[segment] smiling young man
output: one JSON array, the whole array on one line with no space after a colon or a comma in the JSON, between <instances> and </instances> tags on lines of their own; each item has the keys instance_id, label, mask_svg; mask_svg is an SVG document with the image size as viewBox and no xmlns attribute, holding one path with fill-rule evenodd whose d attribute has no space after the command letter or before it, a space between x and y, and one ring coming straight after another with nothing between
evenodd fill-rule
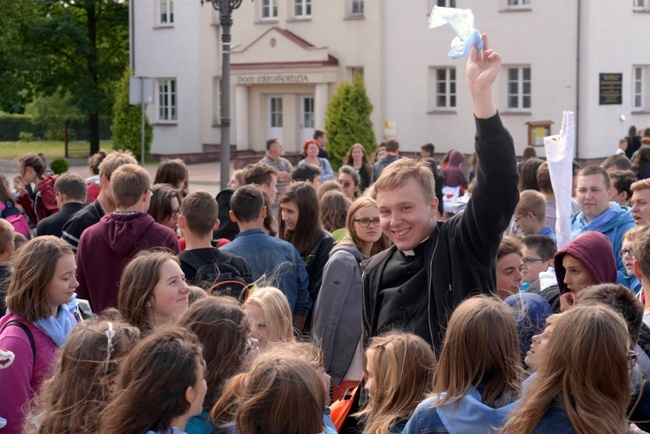
<instances>
[{"instance_id":1,"label":"smiling young man","mask_svg":"<svg viewBox=\"0 0 650 434\"><path fill-rule=\"evenodd\" d=\"M456 306L473 293L495 293L495 264L502 233L507 227L518 200L516 160L512 138L501 122L492 98L492 84L497 77L501 62L500 55L487 47L487 38L483 53L473 48L467 63L467 82L473 102L476 121L476 150L478 157L477 180L472 197L465 211L443 223L436 222L438 201L435 195L433 172L425 165L406 158L387 166L375 184L382 231L394 242L393 247L371 258L364 266L363 287L363 314L364 338L369 338L395 328L406 330L424 338L439 352L449 316Z\"/></svg>"},{"instance_id":2,"label":"smiling young man","mask_svg":"<svg viewBox=\"0 0 650 434\"><path fill-rule=\"evenodd\" d=\"M613 252L615 256L618 273L618 283L629 285L629 280L622 259L618 254L622 247L622 242L624 234L635 225L630 208L622 207L616 203L611 201L613 192L609 176L604 168L600 166L587 166L579 172L577 179L576 198L581 210L573 216L571 222L571 238L574 239L583 233L592 231L599 232L608 237L611 243Z\"/></svg>"}]
</instances>

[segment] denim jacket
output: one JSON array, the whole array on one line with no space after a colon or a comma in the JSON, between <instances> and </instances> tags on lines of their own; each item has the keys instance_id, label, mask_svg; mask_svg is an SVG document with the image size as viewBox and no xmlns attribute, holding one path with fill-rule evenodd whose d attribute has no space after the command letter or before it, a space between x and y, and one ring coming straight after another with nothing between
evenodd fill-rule
<instances>
[{"instance_id":1,"label":"denim jacket","mask_svg":"<svg viewBox=\"0 0 650 434\"><path fill-rule=\"evenodd\" d=\"M496 409L483 404L480 393L473 387L459 402L447 404L434 408L430 407L437 401L437 397L429 398L419 404L411 418L404 429L403 434L449 433L454 434L495 433L502 427L509 415L516 406L517 401Z\"/></svg>"},{"instance_id":2,"label":"denim jacket","mask_svg":"<svg viewBox=\"0 0 650 434\"><path fill-rule=\"evenodd\" d=\"M225 245L219 249L243 257L249 264L256 280L265 275L267 279L276 280L274 284L287 296L292 312L296 316L307 315L311 307L311 300L308 292L309 278L303 261L297 250L288 242L269 236L261 229L255 228L240 232L231 243Z\"/></svg>"}]
</instances>

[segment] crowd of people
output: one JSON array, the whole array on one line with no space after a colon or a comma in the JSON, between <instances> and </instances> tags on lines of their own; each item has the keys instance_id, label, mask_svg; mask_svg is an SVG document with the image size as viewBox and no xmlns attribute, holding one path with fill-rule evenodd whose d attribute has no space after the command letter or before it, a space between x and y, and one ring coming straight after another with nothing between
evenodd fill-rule
<instances>
[{"instance_id":1,"label":"crowd of people","mask_svg":"<svg viewBox=\"0 0 650 434\"><path fill-rule=\"evenodd\" d=\"M491 93L502 62L485 37L482 51L473 46L467 62L467 84L475 115L475 153L467 165L463 154L453 149L438 163L433 144L423 145L418 159L400 157L398 140L385 140L372 158L363 144L353 144L335 173L326 153L327 134L320 130L303 145L303 158L295 167L284 157L280 139L268 139L265 158L233 173L230 183L215 197L206 191L190 191L188 169L180 158L161 162L153 182L129 152L100 153L90 158L91 177L49 173L43 155L23 155L13 187L0 175L0 311L6 313L0 320L0 433L269 434L401 433L650 433L650 274L650 181L644 177L646 148L633 130L616 155L601 166L574 167L573 216L557 214L549 165L527 148L525 160L518 164L512 137L502 124ZM571 242L557 246L556 219L571 221Z\"/></svg>"}]
</instances>

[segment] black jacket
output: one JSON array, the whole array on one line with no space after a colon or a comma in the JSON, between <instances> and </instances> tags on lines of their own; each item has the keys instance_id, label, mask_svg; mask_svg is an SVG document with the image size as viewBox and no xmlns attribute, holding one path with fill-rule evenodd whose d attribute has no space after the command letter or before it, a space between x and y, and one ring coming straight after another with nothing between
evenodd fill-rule
<instances>
[{"instance_id":1,"label":"black jacket","mask_svg":"<svg viewBox=\"0 0 650 434\"><path fill-rule=\"evenodd\" d=\"M425 245L425 258L428 287L428 308L429 336L420 336L428 341L439 354L449 317L456 306L472 294L496 292L495 277L496 257L503 231L507 228L519 198L516 159L512 138L498 116L488 119L476 119L477 130L475 144L478 159L477 178L473 193L465 211L444 222L438 222ZM363 316L364 338L372 337L382 332L387 325L377 323L381 302L378 297L383 269L397 247L392 247L364 262L363 289Z\"/></svg>"},{"instance_id":2,"label":"black jacket","mask_svg":"<svg viewBox=\"0 0 650 434\"><path fill-rule=\"evenodd\" d=\"M36 232L37 236L50 235L60 238L62 235L64 225L68 222L73 215L84 208L84 204L77 202L69 202L64 205L61 210L39 221L37 225L37 230Z\"/></svg>"}]
</instances>

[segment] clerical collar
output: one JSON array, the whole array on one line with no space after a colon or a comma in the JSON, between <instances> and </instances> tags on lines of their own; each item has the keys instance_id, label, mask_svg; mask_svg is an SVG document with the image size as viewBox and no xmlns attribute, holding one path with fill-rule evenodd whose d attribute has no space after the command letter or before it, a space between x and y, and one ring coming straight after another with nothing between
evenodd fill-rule
<instances>
[{"instance_id":1,"label":"clerical collar","mask_svg":"<svg viewBox=\"0 0 650 434\"><path fill-rule=\"evenodd\" d=\"M427 241L429 237L426 237L419 245L414 248L416 249L408 250L400 250L404 256L408 257L411 256L415 256L415 255L420 253L422 249L420 249L420 245L421 246Z\"/></svg>"}]
</instances>

